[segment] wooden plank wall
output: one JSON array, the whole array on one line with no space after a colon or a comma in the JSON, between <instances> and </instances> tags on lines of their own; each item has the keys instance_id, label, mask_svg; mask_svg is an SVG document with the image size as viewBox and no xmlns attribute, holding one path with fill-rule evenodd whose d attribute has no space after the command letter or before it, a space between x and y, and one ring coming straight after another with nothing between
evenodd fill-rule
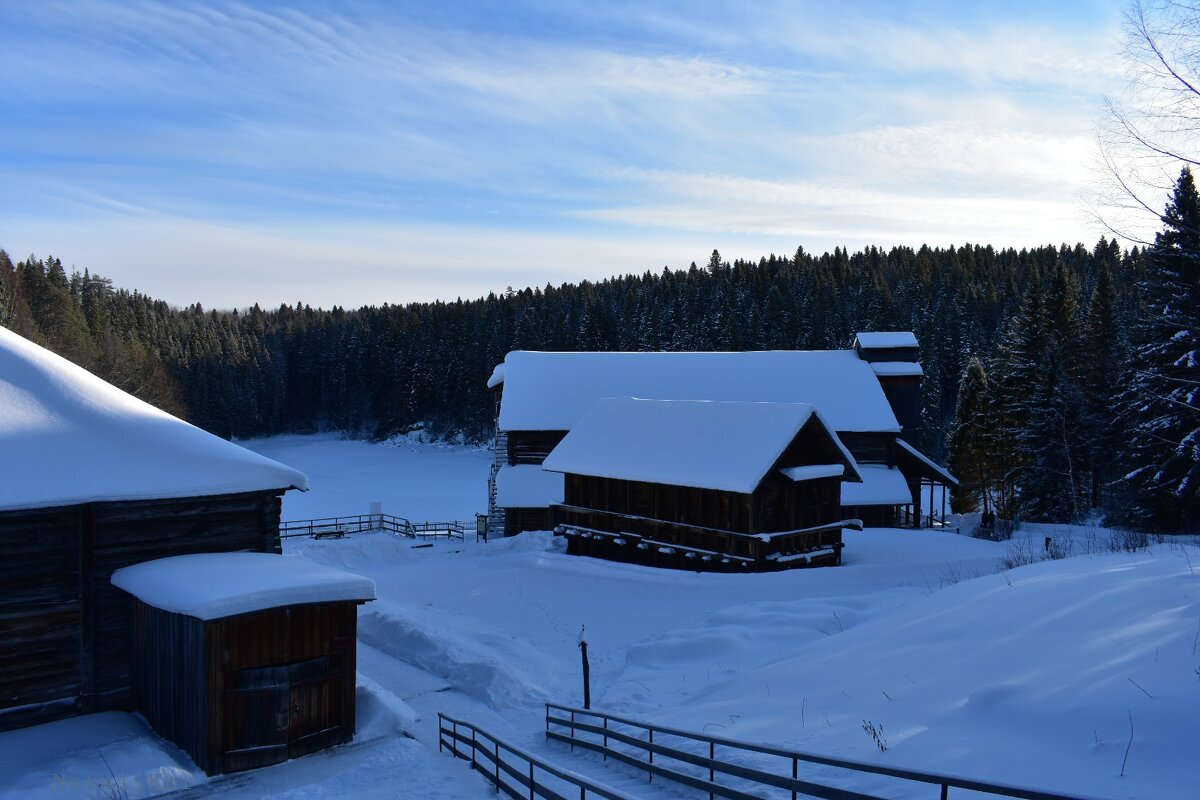
<instances>
[{"instance_id":1,"label":"wooden plank wall","mask_svg":"<svg viewBox=\"0 0 1200 800\"><path fill-rule=\"evenodd\" d=\"M79 510L75 507L6 513L0 521L0 731L77 713L80 690L80 609Z\"/></svg>"},{"instance_id":2,"label":"wooden plank wall","mask_svg":"<svg viewBox=\"0 0 1200 800\"><path fill-rule=\"evenodd\" d=\"M189 753L202 769L207 769L205 724L208 704L207 685L205 678L206 658L205 623L200 619L156 609L134 599L131 675L133 707L143 715L154 731Z\"/></svg>"},{"instance_id":3,"label":"wooden plank wall","mask_svg":"<svg viewBox=\"0 0 1200 800\"><path fill-rule=\"evenodd\" d=\"M190 553L241 550L280 552L278 533L280 498L274 491L199 498L91 504L34 511L0 513L0 679L0 731L91 711L130 708L130 634L132 626L132 599L109 583L114 569L157 558Z\"/></svg>"}]
</instances>

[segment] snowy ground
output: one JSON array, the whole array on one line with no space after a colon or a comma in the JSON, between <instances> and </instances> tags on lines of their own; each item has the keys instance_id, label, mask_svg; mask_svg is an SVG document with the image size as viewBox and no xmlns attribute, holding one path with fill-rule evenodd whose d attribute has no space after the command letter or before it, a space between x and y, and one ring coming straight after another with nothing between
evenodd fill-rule
<instances>
[{"instance_id":1,"label":"snowy ground","mask_svg":"<svg viewBox=\"0 0 1200 800\"><path fill-rule=\"evenodd\" d=\"M680 797L638 775L542 742L543 701L580 702L578 632L587 625L595 706L676 726L839 756L1111 798L1195 798L1200 781L1200 647L1200 548L1165 545L1136 554L1103 552L1108 533L1095 528L1030 526L1021 532L1029 546L981 541L949 532L876 530L848 534L844 567L751 576L683 573L567 557L550 535L532 534L487 544L441 543L425 549L383 533L338 540L291 540L287 552L373 577L380 597L360 611L359 737L349 746L275 767L208 781L175 748L157 741L127 715L103 715L0 735L0 798L108 796L100 785L113 775L135 799L165 788L192 786L180 796L263 797L493 798L492 789L460 763L436 752L436 712L464 717L553 759L638 795ZM314 490L285 500L285 518L363 512L372 500L384 501L386 511L411 518L469 518L484 505L488 452L423 445L369 445L326 437L281 437L248 445L308 472ZM1040 550L1045 534L1086 554L996 573L1001 559ZM898 797L929 797L931 789L813 771L852 789ZM862 729L864 720L882 728L888 750L881 752ZM1132 718L1135 734L1121 778Z\"/></svg>"}]
</instances>

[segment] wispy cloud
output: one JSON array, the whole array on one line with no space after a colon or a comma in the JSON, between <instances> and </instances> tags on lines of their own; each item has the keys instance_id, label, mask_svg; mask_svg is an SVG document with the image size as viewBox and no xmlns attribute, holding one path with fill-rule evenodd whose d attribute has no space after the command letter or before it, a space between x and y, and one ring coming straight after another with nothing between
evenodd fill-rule
<instances>
[{"instance_id":1,"label":"wispy cloud","mask_svg":"<svg viewBox=\"0 0 1200 800\"><path fill-rule=\"evenodd\" d=\"M549 274L575 279L687 262L722 242L790 251L861 242L984 241L1030 244L1092 235L1074 201L1084 184L1095 98L1113 80L1110 15L1032 7L1015 17L1003 6L940 9L905 18L889 3L849 11L816 5L517 3L488 5L166 3L155 0L47 2L0 6L0 26L11 33L0 53L0 174L16 191L0 197L0 247L62 251L66 241L82 249L70 256L87 267L104 252L118 281L145 241L122 243L100 231L152 229L188 242L177 276L159 269L155 280L180 286L172 298L200 291L187 253L224 238L255 250L257 270L292 270L302 252L396 251L389 229L430 244L420 260L483 291L468 248L447 240L442 259L424 232L542 249L501 261L512 268L490 286L536 282ZM574 240L605 253L587 272L552 269L549 252L579 266L565 242ZM428 276L386 283L390 298L364 290L362 301L413 298ZM241 280L226 304L253 302Z\"/></svg>"}]
</instances>

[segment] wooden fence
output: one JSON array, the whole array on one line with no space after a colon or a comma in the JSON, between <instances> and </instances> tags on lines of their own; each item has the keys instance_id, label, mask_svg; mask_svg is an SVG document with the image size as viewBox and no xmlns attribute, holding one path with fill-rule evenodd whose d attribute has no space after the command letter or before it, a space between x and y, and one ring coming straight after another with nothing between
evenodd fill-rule
<instances>
[{"instance_id":1,"label":"wooden fence","mask_svg":"<svg viewBox=\"0 0 1200 800\"><path fill-rule=\"evenodd\" d=\"M414 539L451 539L464 540L466 529L475 529L475 523L460 520L443 522L413 522L404 518L386 514L363 514L359 515L285 521L280 523L279 531L281 539L297 537L326 538L341 538L350 534L381 530Z\"/></svg>"},{"instance_id":2,"label":"wooden fence","mask_svg":"<svg viewBox=\"0 0 1200 800\"><path fill-rule=\"evenodd\" d=\"M883 775L940 787L940 799L947 800L951 787L1024 800L1081 800L1085 799L1022 787L985 782L959 776L922 772L828 757L766 745L759 745L651 724L598 711L546 703L546 738L591 750L646 771L651 781L655 775L708 793L710 800L717 797L733 800L759 800L770 786L789 792L793 800L801 796L840 800L880 800L884 798L799 779L799 762L830 766L857 772ZM748 755L776 756L781 769L773 771L762 769L731 759ZM726 783L717 783L718 773ZM624 745L620 750L613 743Z\"/></svg>"},{"instance_id":3,"label":"wooden fence","mask_svg":"<svg viewBox=\"0 0 1200 800\"><path fill-rule=\"evenodd\" d=\"M585 800L588 796L610 800L637 800L629 795L602 785L574 772L557 767L521 749L511 745L473 724L439 713L439 752L447 750L456 757L470 762L472 768L479 772L494 784L497 792L502 792L515 800L543 798L547 800L567 800L567 796L560 791L564 784L578 788L580 800ZM549 785L548 776L556 779L557 789Z\"/></svg>"}]
</instances>

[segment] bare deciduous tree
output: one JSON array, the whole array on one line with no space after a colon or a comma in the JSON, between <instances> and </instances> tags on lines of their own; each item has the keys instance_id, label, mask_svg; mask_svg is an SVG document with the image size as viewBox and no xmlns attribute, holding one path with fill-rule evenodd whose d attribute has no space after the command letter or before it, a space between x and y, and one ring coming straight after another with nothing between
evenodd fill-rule
<instances>
[{"instance_id":1,"label":"bare deciduous tree","mask_svg":"<svg viewBox=\"0 0 1200 800\"><path fill-rule=\"evenodd\" d=\"M1129 81L1121 97L1107 97L1098 132L1100 187L1091 212L1101 224L1119 237L1138 243L1149 244L1161 223L1160 215L1166 195L1173 188L1183 165L1200 166L1200 4L1170 0L1134 0L1126 12L1124 23L1125 39L1121 54Z\"/></svg>"}]
</instances>

